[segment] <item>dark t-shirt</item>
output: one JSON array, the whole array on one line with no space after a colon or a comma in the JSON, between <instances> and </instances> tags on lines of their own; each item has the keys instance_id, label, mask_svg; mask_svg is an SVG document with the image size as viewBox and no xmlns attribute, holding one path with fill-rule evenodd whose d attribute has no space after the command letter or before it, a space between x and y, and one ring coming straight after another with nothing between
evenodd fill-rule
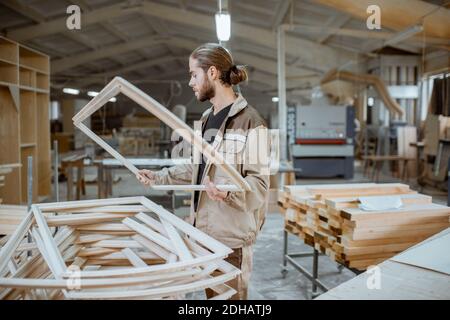
<instances>
[{"instance_id":1,"label":"dark t-shirt","mask_svg":"<svg viewBox=\"0 0 450 320\"><path fill-rule=\"evenodd\" d=\"M217 133L223 123L229 112L231 108L231 104L221 110L215 115L211 112L208 117L202 131L202 135L205 140L211 145L214 141ZM202 179L203 174L206 164L205 159L202 155L202 162L199 166L199 169L197 179L197 184L200 184ZM195 191L194 196L194 208L196 212L197 210L198 201L199 195L199 191Z\"/></svg>"}]
</instances>

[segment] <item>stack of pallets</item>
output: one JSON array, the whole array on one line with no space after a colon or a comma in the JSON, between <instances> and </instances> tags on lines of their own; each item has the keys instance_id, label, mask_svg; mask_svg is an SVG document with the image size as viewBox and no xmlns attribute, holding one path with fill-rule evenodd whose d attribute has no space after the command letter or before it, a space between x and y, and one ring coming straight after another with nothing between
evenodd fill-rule
<instances>
[{"instance_id":1,"label":"stack of pallets","mask_svg":"<svg viewBox=\"0 0 450 320\"><path fill-rule=\"evenodd\" d=\"M405 184L382 184L368 183L361 184L316 185L304 186L286 186L279 198L279 205L285 213L285 230L299 236L307 244L324 253L345 266L361 270L385 260L449 226L450 207L432 204L432 198L413 191ZM360 197L376 197L382 201L390 196L400 196L403 206L397 209L374 211L367 211L360 209Z\"/></svg>"}]
</instances>

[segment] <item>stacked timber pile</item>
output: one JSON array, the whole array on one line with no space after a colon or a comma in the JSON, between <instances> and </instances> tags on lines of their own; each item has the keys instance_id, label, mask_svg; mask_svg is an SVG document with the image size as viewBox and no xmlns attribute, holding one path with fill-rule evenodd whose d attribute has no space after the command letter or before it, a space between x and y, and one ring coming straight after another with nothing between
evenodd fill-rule
<instances>
[{"instance_id":1,"label":"stacked timber pile","mask_svg":"<svg viewBox=\"0 0 450 320\"><path fill-rule=\"evenodd\" d=\"M236 291L225 284L240 274L240 270L223 260L232 250L144 197L124 198L80 201L33 205L30 211L7 241L0 239L0 299L182 299L184 294L209 288L216 292L216 299L229 299Z\"/></svg>"},{"instance_id":2,"label":"stacked timber pile","mask_svg":"<svg viewBox=\"0 0 450 320\"><path fill-rule=\"evenodd\" d=\"M368 183L361 184L316 185L304 186L286 186L279 196L279 204L285 215L285 230L299 236L305 243L326 254L336 261L348 267L363 270L372 265L377 264L385 260L442 230L449 227L450 207L434 204L430 196L419 194L403 184L382 184ZM400 197L402 204L401 208L385 210L367 211L360 208L360 200L363 198L381 201L394 197Z\"/></svg>"},{"instance_id":3,"label":"stacked timber pile","mask_svg":"<svg viewBox=\"0 0 450 320\"><path fill-rule=\"evenodd\" d=\"M26 206L12 205L0 205L0 237L3 236L12 234L16 230L20 223L26 216L27 210Z\"/></svg>"}]
</instances>

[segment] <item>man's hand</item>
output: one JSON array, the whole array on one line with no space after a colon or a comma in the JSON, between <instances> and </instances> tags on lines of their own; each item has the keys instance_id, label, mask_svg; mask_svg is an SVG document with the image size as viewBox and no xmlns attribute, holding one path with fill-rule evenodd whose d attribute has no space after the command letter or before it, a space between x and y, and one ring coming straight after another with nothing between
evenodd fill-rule
<instances>
[{"instance_id":1,"label":"man's hand","mask_svg":"<svg viewBox=\"0 0 450 320\"><path fill-rule=\"evenodd\" d=\"M221 191L217 189L214 183L210 181L209 177L208 175L205 179L205 184L207 188L206 191L210 199L217 201L222 201L227 197L228 193L228 191Z\"/></svg>"},{"instance_id":2,"label":"man's hand","mask_svg":"<svg viewBox=\"0 0 450 320\"><path fill-rule=\"evenodd\" d=\"M156 175L153 171L144 169L143 170L139 170L138 174L136 174L136 177L140 183L141 182L144 186L149 186L155 184L156 179Z\"/></svg>"}]
</instances>

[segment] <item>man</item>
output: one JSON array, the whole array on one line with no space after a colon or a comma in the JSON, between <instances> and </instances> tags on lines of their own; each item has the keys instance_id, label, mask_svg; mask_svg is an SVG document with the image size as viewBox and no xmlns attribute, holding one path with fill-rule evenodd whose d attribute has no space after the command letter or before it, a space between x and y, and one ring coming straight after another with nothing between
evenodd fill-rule
<instances>
[{"instance_id":1,"label":"man","mask_svg":"<svg viewBox=\"0 0 450 320\"><path fill-rule=\"evenodd\" d=\"M243 272L240 276L227 284L234 288L237 292L231 299L247 299L247 290L252 267L252 246L256 240L256 236L263 224L268 200L269 176L267 172L263 172L261 163L243 160L251 147L255 147L254 133L260 130L267 131L264 121L259 114L241 95L234 92L232 86L247 80L247 73L244 66L235 66L230 53L219 44L204 44L193 51L189 58L190 80L189 85L193 90L197 99L202 102L209 100L213 104L201 117L203 136L215 149L223 153L225 160L241 174L251 187L251 191L241 192L230 192L218 190L216 184L233 184L221 167L213 165L202 158L201 164L180 165L156 172L141 169L137 177L143 184L206 184L207 192L194 192L192 197L190 221L194 226L233 249L233 253L225 259ZM268 149L262 148L262 156L268 157ZM213 296L213 291L208 289L206 293L208 298Z\"/></svg>"}]
</instances>

